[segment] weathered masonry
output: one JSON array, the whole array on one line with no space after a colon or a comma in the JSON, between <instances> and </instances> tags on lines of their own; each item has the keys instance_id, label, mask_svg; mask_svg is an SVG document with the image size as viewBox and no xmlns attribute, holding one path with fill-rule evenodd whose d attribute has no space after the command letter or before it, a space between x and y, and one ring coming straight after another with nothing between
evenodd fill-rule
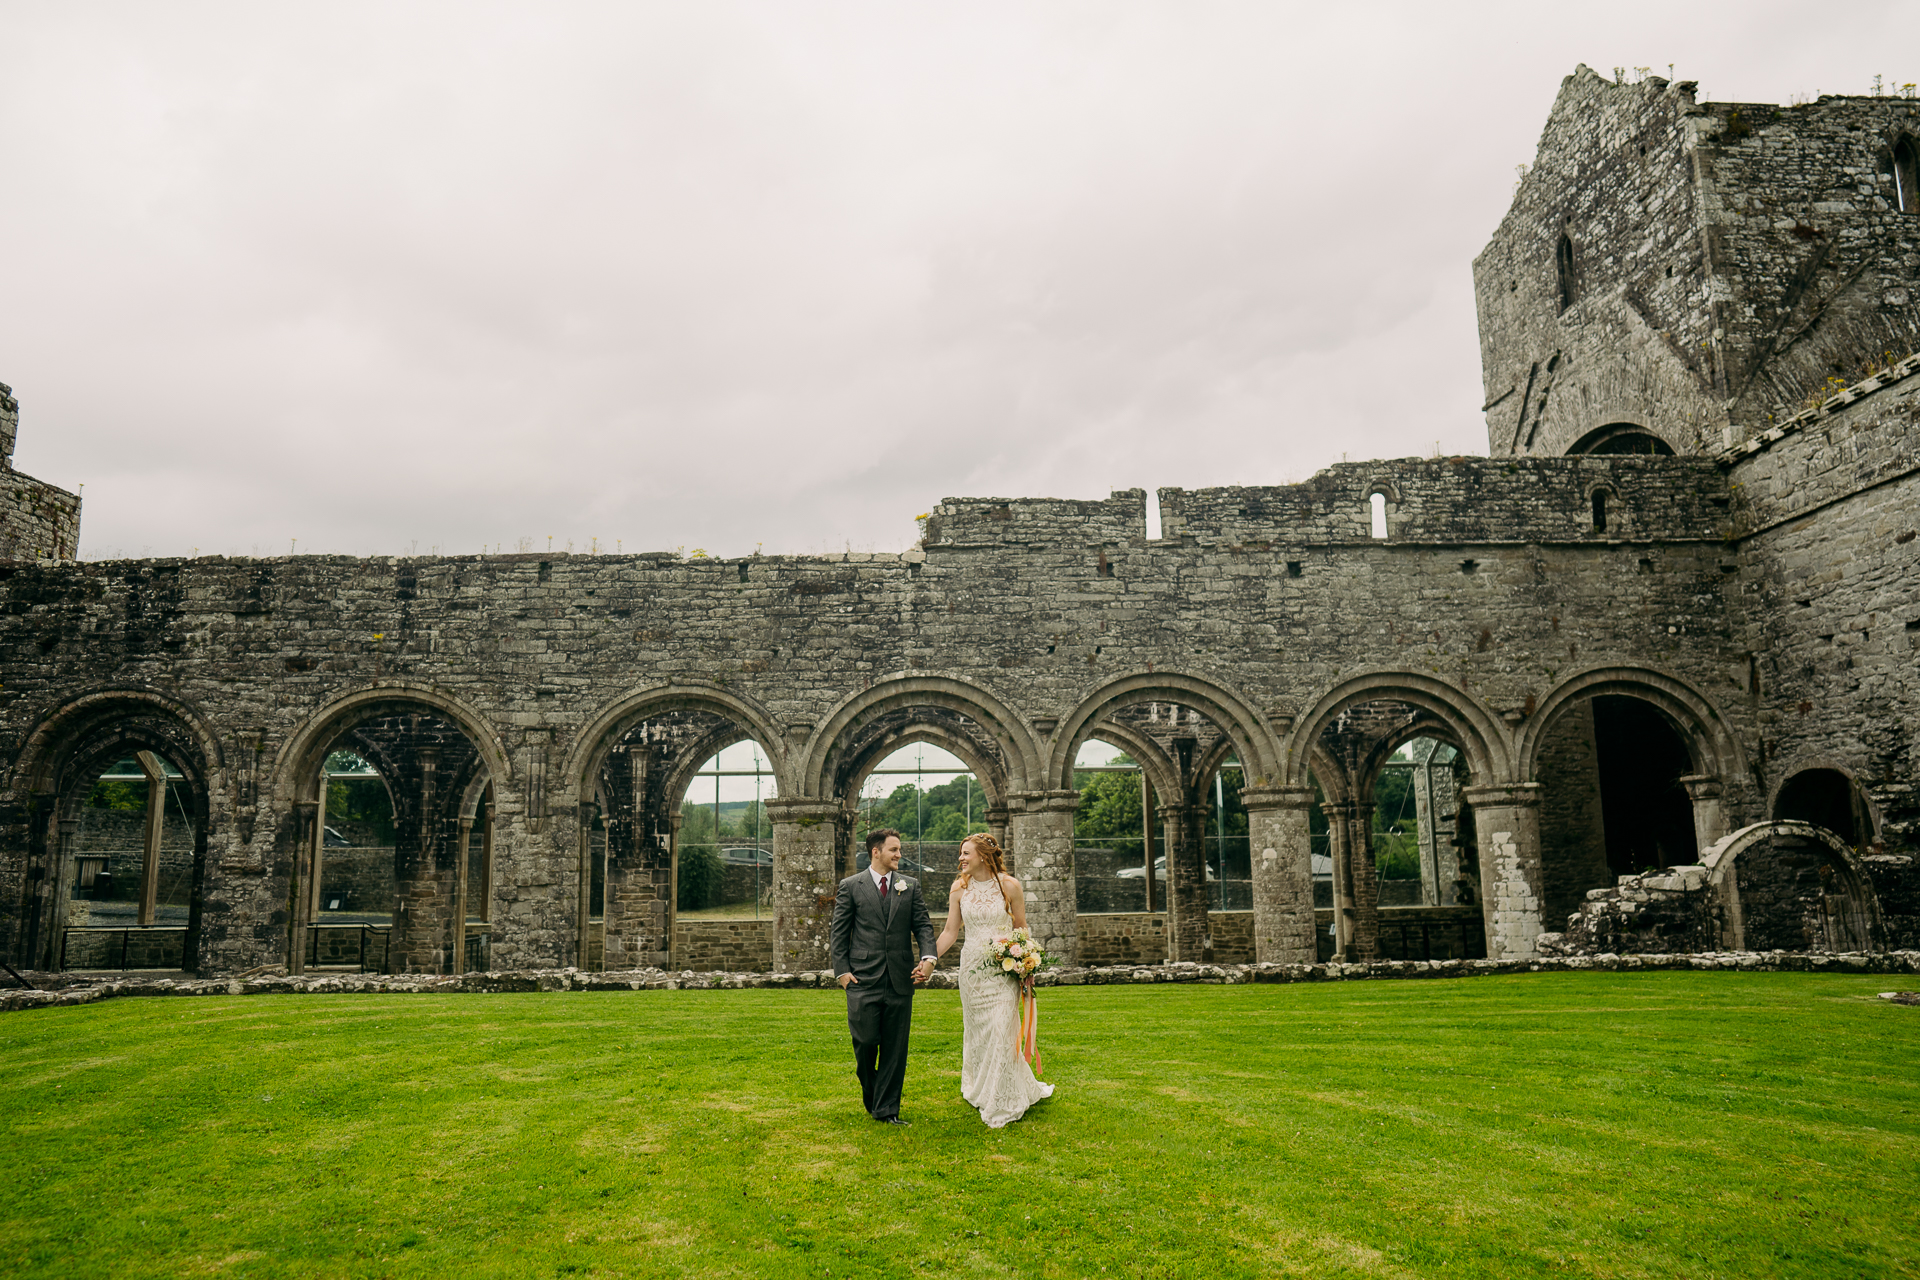
<instances>
[{"instance_id":1,"label":"weathered masonry","mask_svg":"<svg viewBox=\"0 0 1920 1280\"><path fill-rule=\"evenodd\" d=\"M1544 948L1877 947L1918 943L1916 737L1920 729L1920 361L1904 338L1920 225L1900 186L1920 128L1904 99L1843 99L1791 109L1694 105L1687 86L1606 82L1583 69L1568 80L1514 209L1477 265L1494 457L1342 463L1297 486L1160 491L1162 537L1148 539L1144 492L1095 501L971 499L943 502L906 554L687 560L671 555L73 561L78 502L7 470L0 530L0 950L15 965L58 967L77 911L104 869L179 907L184 966L212 973L315 961L316 867L331 838L329 757L347 751L391 794L389 963L397 970L673 962L680 798L717 748L751 739L771 761L775 968L820 969L833 881L850 866L852 801L868 773L903 744L936 743L972 768L1050 945L1077 954L1073 761L1092 737L1123 748L1150 780L1169 874L1155 937L1173 959L1200 959L1214 935L1200 849L1209 778L1229 756L1241 762L1252 855L1251 949L1260 961L1312 961L1317 942L1308 812L1327 816L1335 949L1369 959L1384 947L1369 814L1384 761L1415 738L1449 747L1447 778L1422 793L1448 810L1444 909L1474 913L1489 957L1529 957ZM81 856L82 807L105 770L133 760L115 784L150 796L147 825L124 823L122 862ZM590 880L604 874L603 953L589 945Z\"/></svg>"}]
</instances>

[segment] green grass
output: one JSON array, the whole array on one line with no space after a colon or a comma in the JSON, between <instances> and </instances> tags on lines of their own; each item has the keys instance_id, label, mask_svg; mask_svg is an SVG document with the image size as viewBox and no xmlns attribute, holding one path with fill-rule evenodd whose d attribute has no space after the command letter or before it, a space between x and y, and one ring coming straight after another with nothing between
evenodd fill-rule
<instances>
[{"instance_id":1,"label":"green grass","mask_svg":"<svg viewBox=\"0 0 1920 1280\"><path fill-rule=\"evenodd\" d=\"M1885 977L1654 973L1218 988L1068 988L1047 993L1042 1035L1058 1096L1010 1129L988 1132L957 1098L959 1016L954 992L920 995L905 1107L912 1129L875 1126L859 1109L838 995L819 991L133 999L0 1018L5 1138L0 1149L0 1274L39 1276L871 1276L1899 1276L1920 1273L1914 1200L1920 1183L1920 1012L1871 999Z\"/></svg>"}]
</instances>

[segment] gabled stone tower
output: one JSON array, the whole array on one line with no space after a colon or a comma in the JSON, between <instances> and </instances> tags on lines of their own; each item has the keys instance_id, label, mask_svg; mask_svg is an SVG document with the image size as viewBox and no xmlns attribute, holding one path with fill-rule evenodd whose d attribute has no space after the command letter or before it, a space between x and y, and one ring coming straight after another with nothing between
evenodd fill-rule
<instances>
[{"instance_id":1,"label":"gabled stone tower","mask_svg":"<svg viewBox=\"0 0 1920 1280\"><path fill-rule=\"evenodd\" d=\"M1493 455L1634 452L1718 453L1920 347L1920 173L1920 102L1896 97L1825 97L1805 105L1696 103L1693 82L1609 80L1582 65L1564 82L1512 207L1474 265L1490 450Z\"/></svg>"}]
</instances>

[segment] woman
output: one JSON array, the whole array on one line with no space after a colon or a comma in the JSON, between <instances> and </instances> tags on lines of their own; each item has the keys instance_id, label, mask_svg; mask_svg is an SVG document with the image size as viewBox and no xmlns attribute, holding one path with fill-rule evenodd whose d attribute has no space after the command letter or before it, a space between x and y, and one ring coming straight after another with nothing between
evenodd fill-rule
<instances>
[{"instance_id":1,"label":"woman","mask_svg":"<svg viewBox=\"0 0 1920 1280\"><path fill-rule=\"evenodd\" d=\"M1019 880L1005 873L1002 854L992 835L969 836L959 852L960 873L951 887L946 927L936 942L936 956L944 954L958 936L963 921L967 929L959 973L963 1026L962 1094L989 1127L1002 1127L1021 1117L1032 1104L1053 1094L1054 1086L1037 1081L1019 1049L1018 982L1006 975L985 971L980 964L984 947L995 936L1026 925L1024 899Z\"/></svg>"}]
</instances>

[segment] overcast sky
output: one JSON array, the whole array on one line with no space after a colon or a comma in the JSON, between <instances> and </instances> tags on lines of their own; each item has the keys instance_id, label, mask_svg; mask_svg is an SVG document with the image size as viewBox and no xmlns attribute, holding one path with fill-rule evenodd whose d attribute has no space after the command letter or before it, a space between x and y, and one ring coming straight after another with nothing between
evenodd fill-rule
<instances>
[{"instance_id":1,"label":"overcast sky","mask_svg":"<svg viewBox=\"0 0 1920 1280\"><path fill-rule=\"evenodd\" d=\"M1058 3L476 4L0 3L0 376L21 400L20 470L86 494L82 556L313 552L392 553L601 545L733 554L905 548L918 515L945 495L1104 497L1112 488L1286 483L1350 457L1484 451L1470 263L1500 219L1562 77L1577 65L1674 67L1714 99L1773 101L1920 78L1920 4L1674 4Z\"/></svg>"}]
</instances>

